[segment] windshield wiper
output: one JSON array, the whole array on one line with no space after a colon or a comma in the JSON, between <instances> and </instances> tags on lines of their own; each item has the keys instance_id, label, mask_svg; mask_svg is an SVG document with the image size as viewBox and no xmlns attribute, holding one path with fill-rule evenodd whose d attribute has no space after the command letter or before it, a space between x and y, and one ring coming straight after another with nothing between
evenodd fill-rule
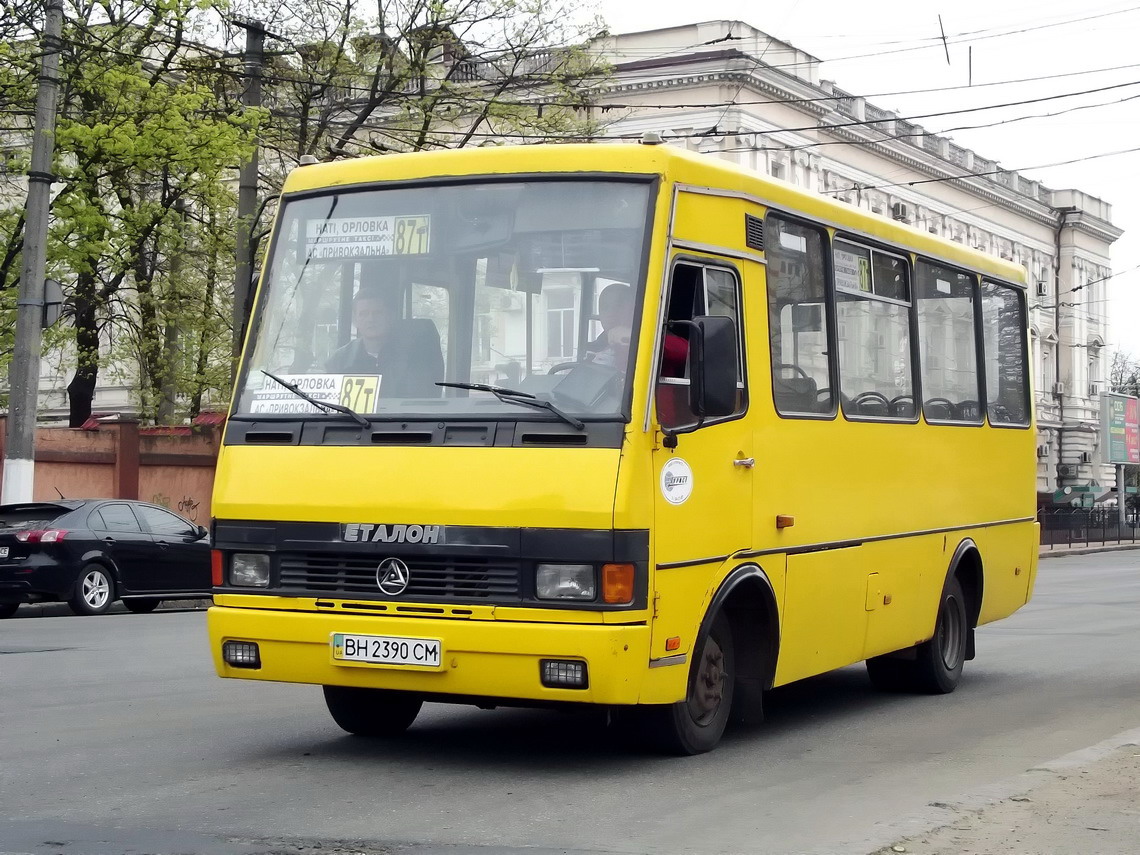
<instances>
[{"instance_id":1,"label":"windshield wiper","mask_svg":"<svg viewBox=\"0 0 1140 855\"><path fill-rule=\"evenodd\" d=\"M547 410L571 426L580 431L585 429L585 423L561 410L548 401L538 399L530 393L487 384L456 382L435 382L437 386L487 392L493 395L500 401Z\"/></svg>"},{"instance_id":2,"label":"windshield wiper","mask_svg":"<svg viewBox=\"0 0 1140 855\"><path fill-rule=\"evenodd\" d=\"M299 387L268 371L261 369L262 373L299 397L327 413L339 413L347 415L364 427L371 428L371 423L363 416L346 406L319 400L304 392Z\"/></svg>"}]
</instances>

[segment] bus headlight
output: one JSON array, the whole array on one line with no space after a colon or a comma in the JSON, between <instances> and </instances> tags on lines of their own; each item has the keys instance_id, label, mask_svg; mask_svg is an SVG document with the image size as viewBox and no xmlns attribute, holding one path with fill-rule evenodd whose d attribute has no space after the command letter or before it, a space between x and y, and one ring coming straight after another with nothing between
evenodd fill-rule
<instances>
[{"instance_id":1,"label":"bus headlight","mask_svg":"<svg viewBox=\"0 0 1140 855\"><path fill-rule=\"evenodd\" d=\"M231 558L229 579L231 585L246 587L265 587L269 586L270 570L270 555L264 554L234 553Z\"/></svg>"},{"instance_id":2,"label":"bus headlight","mask_svg":"<svg viewBox=\"0 0 1140 855\"><path fill-rule=\"evenodd\" d=\"M536 594L539 599L548 600L570 600L587 601L594 600L596 596L596 586L594 566L589 564L538 564L536 574Z\"/></svg>"}]
</instances>

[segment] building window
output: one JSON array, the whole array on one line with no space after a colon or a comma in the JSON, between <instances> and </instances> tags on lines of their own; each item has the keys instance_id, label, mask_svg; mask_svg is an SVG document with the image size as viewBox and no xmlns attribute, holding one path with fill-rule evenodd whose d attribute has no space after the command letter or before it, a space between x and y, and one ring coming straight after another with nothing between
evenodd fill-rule
<instances>
[{"instance_id":1,"label":"building window","mask_svg":"<svg viewBox=\"0 0 1140 855\"><path fill-rule=\"evenodd\" d=\"M575 293L569 289L552 289L546 293L547 349L547 357L573 358L575 353L575 332L576 326Z\"/></svg>"}]
</instances>

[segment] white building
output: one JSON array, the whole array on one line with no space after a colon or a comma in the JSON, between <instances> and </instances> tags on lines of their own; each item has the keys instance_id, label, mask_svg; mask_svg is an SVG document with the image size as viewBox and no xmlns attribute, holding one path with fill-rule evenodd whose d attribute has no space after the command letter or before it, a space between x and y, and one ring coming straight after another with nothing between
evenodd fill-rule
<instances>
[{"instance_id":1,"label":"white building","mask_svg":"<svg viewBox=\"0 0 1140 855\"><path fill-rule=\"evenodd\" d=\"M1064 502L1081 495L1100 497L1114 484L1114 468L1103 463L1099 447L1100 394L1106 377L1107 303L1110 246L1123 232L1111 223L1111 205L1076 189L1050 189L881 108L819 76L819 60L742 22L714 21L604 37L594 47L614 65L614 75L596 98L605 136L634 139L652 131L673 143L734 162L1019 263L1027 268L1038 424L1038 490ZM65 413L67 373L57 357L44 363L43 404L52 415ZM130 410L133 389L128 377L110 374L96 392L95 411ZM546 333L552 360L558 356L559 307L551 305ZM444 51L437 60L443 64L455 62L460 53Z\"/></svg>"},{"instance_id":2,"label":"white building","mask_svg":"<svg viewBox=\"0 0 1140 855\"><path fill-rule=\"evenodd\" d=\"M1084 493L1098 498L1115 483L1114 468L1103 463L1099 447L1100 394L1105 390L1109 248L1123 232L1111 223L1111 205L1076 189L1050 189L881 108L819 76L819 60L742 22L713 21L609 37L598 45L615 66L614 78L599 102L615 120L607 125L607 135L625 137L654 131L677 145L723 158L1022 264L1027 269L1038 425L1038 490L1065 502Z\"/></svg>"}]
</instances>

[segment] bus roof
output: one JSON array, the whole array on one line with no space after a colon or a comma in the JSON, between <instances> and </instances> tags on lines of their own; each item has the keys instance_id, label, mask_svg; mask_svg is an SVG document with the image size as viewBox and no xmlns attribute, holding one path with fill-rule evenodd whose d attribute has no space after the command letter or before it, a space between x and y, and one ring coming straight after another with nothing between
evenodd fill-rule
<instances>
[{"instance_id":1,"label":"bus roof","mask_svg":"<svg viewBox=\"0 0 1140 855\"><path fill-rule=\"evenodd\" d=\"M1026 272L1022 266L936 236L916 228L803 189L789 183L709 155L687 151L671 145L644 145L625 143L549 144L453 149L366 157L300 167L290 172L283 189L285 194L389 182L444 177L458 178L490 175L579 174L595 176L606 174L657 175L678 184L732 192L774 208L801 215L841 229L967 266L1007 281L1025 284Z\"/></svg>"}]
</instances>

